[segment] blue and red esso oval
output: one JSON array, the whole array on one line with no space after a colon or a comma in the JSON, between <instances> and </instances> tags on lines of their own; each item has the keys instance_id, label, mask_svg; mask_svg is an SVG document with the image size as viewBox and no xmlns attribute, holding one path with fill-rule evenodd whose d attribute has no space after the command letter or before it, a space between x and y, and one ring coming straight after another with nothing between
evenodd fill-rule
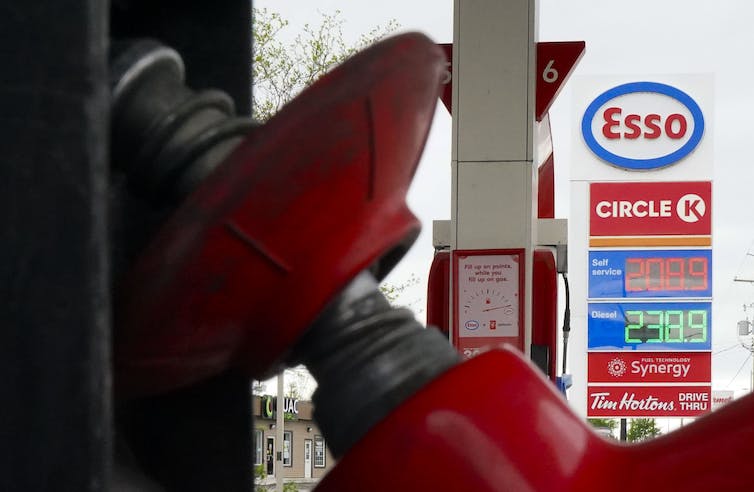
<instances>
[{"instance_id":1,"label":"blue and red esso oval","mask_svg":"<svg viewBox=\"0 0 754 492\"><path fill-rule=\"evenodd\" d=\"M666 84L645 81L628 83L614 87L602 93L589 104L582 119L582 136L589 149L601 159L620 168L633 171L644 171L664 168L679 161L691 153L698 146L704 133L704 117L698 104L686 92Z\"/></svg>"}]
</instances>

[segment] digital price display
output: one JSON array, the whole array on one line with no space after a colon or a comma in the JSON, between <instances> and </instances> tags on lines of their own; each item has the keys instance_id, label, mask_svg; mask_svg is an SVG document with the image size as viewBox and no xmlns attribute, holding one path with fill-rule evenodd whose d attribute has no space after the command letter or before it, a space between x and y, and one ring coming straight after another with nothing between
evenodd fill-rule
<instances>
[{"instance_id":1,"label":"digital price display","mask_svg":"<svg viewBox=\"0 0 754 492\"><path fill-rule=\"evenodd\" d=\"M625 333L624 342L629 343L658 343L667 342L690 343L706 343L708 332L708 318L709 314L706 309L673 309L667 310L653 309L625 310Z\"/></svg>"},{"instance_id":2,"label":"digital price display","mask_svg":"<svg viewBox=\"0 0 754 492\"><path fill-rule=\"evenodd\" d=\"M690 351L711 349L711 302L622 302L618 303L588 303L588 348L598 350L679 350Z\"/></svg>"},{"instance_id":3,"label":"digital price display","mask_svg":"<svg viewBox=\"0 0 754 492\"><path fill-rule=\"evenodd\" d=\"M669 297L707 298L712 296L712 251L708 249L701 250L623 250L589 251L589 297L593 299L624 298L646 298Z\"/></svg>"}]
</instances>

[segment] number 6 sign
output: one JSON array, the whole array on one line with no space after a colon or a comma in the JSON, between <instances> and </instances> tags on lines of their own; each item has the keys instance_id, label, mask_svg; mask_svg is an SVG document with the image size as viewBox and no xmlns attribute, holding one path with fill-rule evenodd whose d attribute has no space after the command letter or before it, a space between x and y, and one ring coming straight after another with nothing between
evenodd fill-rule
<instances>
[{"instance_id":1,"label":"number 6 sign","mask_svg":"<svg viewBox=\"0 0 754 492\"><path fill-rule=\"evenodd\" d=\"M541 121L553 102L575 65L583 55L585 50L585 41L574 41L572 42L543 42L537 43L537 52L536 69L537 73L536 92L535 115L536 121Z\"/></svg>"}]
</instances>

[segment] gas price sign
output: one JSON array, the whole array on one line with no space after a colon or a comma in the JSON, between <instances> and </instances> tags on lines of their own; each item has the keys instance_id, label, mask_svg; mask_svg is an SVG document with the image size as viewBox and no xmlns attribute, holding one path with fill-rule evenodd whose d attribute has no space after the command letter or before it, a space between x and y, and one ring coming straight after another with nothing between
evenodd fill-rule
<instances>
[{"instance_id":1,"label":"gas price sign","mask_svg":"<svg viewBox=\"0 0 754 492\"><path fill-rule=\"evenodd\" d=\"M712 296L712 251L703 250L631 250L589 251L589 297L595 299L620 298L640 298L673 297L704 298Z\"/></svg>"},{"instance_id":2,"label":"gas price sign","mask_svg":"<svg viewBox=\"0 0 754 492\"><path fill-rule=\"evenodd\" d=\"M623 303L588 303L588 349L593 350L673 350L694 351L711 349L711 302L677 302L673 303L645 302L640 303L627 302Z\"/></svg>"}]
</instances>

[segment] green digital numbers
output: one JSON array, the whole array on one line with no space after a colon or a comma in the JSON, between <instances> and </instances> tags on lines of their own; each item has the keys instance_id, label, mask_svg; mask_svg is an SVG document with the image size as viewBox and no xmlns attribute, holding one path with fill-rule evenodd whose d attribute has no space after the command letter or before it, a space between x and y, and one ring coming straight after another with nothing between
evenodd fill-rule
<instances>
[{"instance_id":1,"label":"green digital numbers","mask_svg":"<svg viewBox=\"0 0 754 492\"><path fill-rule=\"evenodd\" d=\"M708 312L703 309L690 310L626 310L625 315L625 343L703 343L707 341L708 331Z\"/></svg>"}]
</instances>

